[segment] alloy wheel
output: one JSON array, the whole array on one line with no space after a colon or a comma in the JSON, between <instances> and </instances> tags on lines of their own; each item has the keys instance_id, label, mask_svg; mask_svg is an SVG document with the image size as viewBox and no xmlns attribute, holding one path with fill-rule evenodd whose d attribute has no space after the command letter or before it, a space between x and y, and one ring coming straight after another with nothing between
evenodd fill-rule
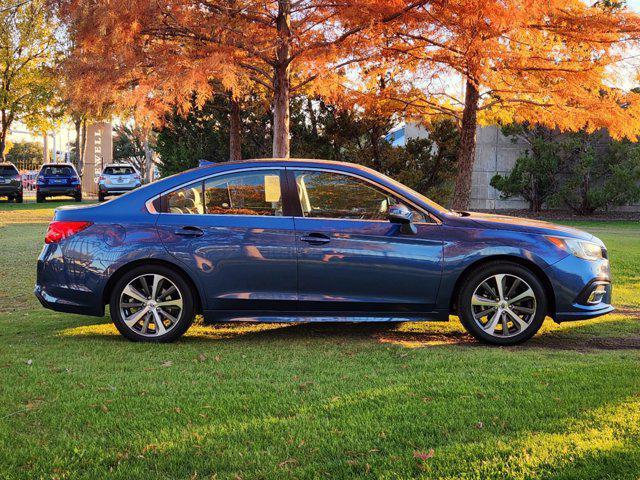
<instances>
[{"instance_id":1,"label":"alloy wheel","mask_svg":"<svg viewBox=\"0 0 640 480\"><path fill-rule=\"evenodd\" d=\"M482 281L475 290L471 299L472 314L475 322L483 331L489 335L500 338L512 337L521 333L529 327L535 316L536 310L536 299L534 291L526 281L516 275L508 274L495 274Z\"/></svg>"},{"instance_id":2,"label":"alloy wheel","mask_svg":"<svg viewBox=\"0 0 640 480\"><path fill-rule=\"evenodd\" d=\"M125 325L137 334L149 337L159 337L172 330L179 322L183 313L183 297L175 283L161 274L145 274L135 278L126 285L122 291L119 301L120 316Z\"/></svg>"}]
</instances>

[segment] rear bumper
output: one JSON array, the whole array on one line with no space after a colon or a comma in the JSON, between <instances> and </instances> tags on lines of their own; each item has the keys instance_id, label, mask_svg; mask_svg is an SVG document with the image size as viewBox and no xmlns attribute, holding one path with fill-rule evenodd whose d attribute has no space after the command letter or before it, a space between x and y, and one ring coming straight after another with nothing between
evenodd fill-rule
<instances>
[{"instance_id":1,"label":"rear bumper","mask_svg":"<svg viewBox=\"0 0 640 480\"><path fill-rule=\"evenodd\" d=\"M104 304L99 300L95 299L102 299L102 290L103 284L94 276L78 276L70 273L69 266L62 253L60 246L56 244L51 244L44 247L37 263L36 281L34 293L44 307L55 311L88 315L100 317L104 315ZM87 271L82 269L77 269L78 273ZM72 267L71 271L76 270Z\"/></svg>"},{"instance_id":2,"label":"rear bumper","mask_svg":"<svg viewBox=\"0 0 640 480\"><path fill-rule=\"evenodd\" d=\"M99 190L102 194L107 195L120 195L131 191L139 188L139 185L134 186L130 186L108 185L99 185Z\"/></svg>"},{"instance_id":3,"label":"rear bumper","mask_svg":"<svg viewBox=\"0 0 640 480\"><path fill-rule=\"evenodd\" d=\"M34 293L37 298L44 307L58 312L78 314L102 317L104 314L104 308L97 308L93 305L82 303L75 303L67 299L53 296L47 293L41 285L36 284L34 291Z\"/></svg>"},{"instance_id":4,"label":"rear bumper","mask_svg":"<svg viewBox=\"0 0 640 480\"><path fill-rule=\"evenodd\" d=\"M39 194L42 196L52 196L56 195L75 196L81 194L81 190L80 186L41 186L37 188L38 195Z\"/></svg>"}]
</instances>

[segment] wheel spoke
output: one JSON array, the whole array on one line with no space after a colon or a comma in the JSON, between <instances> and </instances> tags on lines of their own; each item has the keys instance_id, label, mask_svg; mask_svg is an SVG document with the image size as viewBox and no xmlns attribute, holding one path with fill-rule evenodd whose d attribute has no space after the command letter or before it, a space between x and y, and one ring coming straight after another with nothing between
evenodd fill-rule
<instances>
[{"instance_id":1,"label":"wheel spoke","mask_svg":"<svg viewBox=\"0 0 640 480\"><path fill-rule=\"evenodd\" d=\"M154 319L154 323L156 327L156 331L154 332L158 335L161 335L165 333L166 333L166 329L157 311L158 310L152 310Z\"/></svg>"},{"instance_id":2,"label":"wheel spoke","mask_svg":"<svg viewBox=\"0 0 640 480\"><path fill-rule=\"evenodd\" d=\"M169 307L171 306L183 308L182 307L183 304L182 299L177 299L173 300L170 300L156 303L158 307Z\"/></svg>"},{"instance_id":3,"label":"wheel spoke","mask_svg":"<svg viewBox=\"0 0 640 480\"><path fill-rule=\"evenodd\" d=\"M533 314L535 313L535 309L534 308L530 308L517 305L512 305L511 304L510 309L514 311L517 310L526 314Z\"/></svg>"},{"instance_id":4,"label":"wheel spoke","mask_svg":"<svg viewBox=\"0 0 640 480\"><path fill-rule=\"evenodd\" d=\"M170 287L161 293L161 294L157 299L157 300L161 300L164 298L165 298L177 290L175 286L171 285L171 287Z\"/></svg>"},{"instance_id":5,"label":"wheel spoke","mask_svg":"<svg viewBox=\"0 0 640 480\"><path fill-rule=\"evenodd\" d=\"M509 308L508 307L505 311L514 321L519 327L520 331L521 331L527 328L528 324Z\"/></svg>"},{"instance_id":6,"label":"wheel spoke","mask_svg":"<svg viewBox=\"0 0 640 480\"><path fill-rule=\"evenodd\" d=\"M509 334L508 321L507 317L504 312L501 316L502 318L502 326L503 330L502 331L502 335L506 336Z\"/></svg>"},{"instance_id":7,"label":"wheel spoke","mask_svg":"<svg viewBox=\"0 0 640 480\"><path fill-rule=\"evenodd\" d=\"M145 303L139 302L125 302L120 305L123 308L140 308L145 306Z\"/></svg>"},{"instance_id":8,"label":"wheel spoke","mask_svg":"<svg viewBox=\"0 0 640 480\"><path fill-rule=\"evenodd\" d=\"M146 297L149 298L150 298L151 294L149 287L149 285L147 281L146 276L141 276L140 278L140 282L144 291Z\"/></svg>"},{"instance_id":9,"label":"wheel spoke","mask_svg":"<svg viewBox=\"0 0 640 480\"><path fill-rule=\"evenodd\" d=\"M157 308L158 313L164 316L164 317L172 322L172 324L176 323L178 320L178 319L165 310L161 308Z\"/></svg>"},{"instance_id":10,"label":"wheel spoke","mask_svg":"<svg viewBox=\"0 0 640 480\"><path fill-rule=\"evenodd\" d=\"M514 293L515 292L517 287L522 283L520 279L516 277L511 285L509 289L505 295L505 298L507 298L511 297L512 293Z\"/></svg>"},{"instance_id":11,"label":"wheel spoke","mask_svg":"<svg viewBox=\"0 0 640 480\"><path fill-rule=\"evenodd\" d=\"M535 296L532 289L528 288L527 290L521 293L515 297L510 299L507 303L511 305L522 300L526 298L531 298L535 299Z\"/></svg>"},{"instance_id":12,"label":"wheel spoke","mask_svg":"<svg viewBox=\"0 0 640 480\"><path fill-rule=\"evenodd\" d=\"M137 311L124 319L124 321L127 325L127 326L131 327L137 323L148 311L149 313L149 307L145 306L145 307Z\"/></svg>"},{"instance_id":13,"label":"wheel spoke","mask_svg":"<svg viewBox=\"0 0 640 480\"><path fill-rule=\"evenodd\" d=\"M136 300L144 304L148 301L147 300L146 296L133 287L131 284L127 285L123 291L123 293Z\"/></svg>"},{"instance_id":14,"label":"wheel spoke","mask_svg":"<svg viewBox=\"0 0 640 480\"><path fill-rule=\"evenodd\" d=\"M483 328L486 332L492 335L495 333L495 330L500 319L502 314L501 310L498 310L491 318Z\"/></svg>"},{"instance_id":15,"label":"wheel spoke","mask_svg":"<svg viewBox=\"0 0 640 480\"><path fill-rule=\"evenodd\" d=\"M474 317L476 320L480 319L485 316L489 313L495 310L496 308L497 307L493 306L486 309L476 313L474 313Z\"/></svg>"},{"instance_id":16,"label":"wheel spoke","mask_svg":"<svg viewBox=\"0 0 640 480\"><path fill-rule=\"evenodd\" d=\"M498 297L500 301L504 300L503 285L503 283L505 275L503 274L499 274L494 276L496 282L497 288Z\"/></svg>"},{"instance_id":17,"label":"wheel spoke","mask_svg":"<svg viewBox=\"0 0 640 480\"><path fill-rule=\"evenodd\" d=\"M160 283L163 279L163 277L159 275L155 274L154 273L153 278L151 293L151 299L154 300L158 300L157 296L158 290Z\"/></svg>"},{"instance_id":18,"label":"wheel spoke","mask_svg":"<svg viewBox=\"0 0 640 480\"><path fill-rule=\"evenodd\" d=\"M141 329L141 333L148 333L149 322L151 317L151 313L149 312L146 313L144 321L142 328Z\"/></svg>"},{"instance_id":19,"label":"wheel spoke","mask_svg":"<svg viewBox=\"0 0 640 480\"><path fill-rule=\"evenodd\" d=\"M478 295L473 295L472 300L472 305L477 306L486 306L497 307L499 303L500 302L494 301L496 300L485 298L487 297L482 297Z\"/></svg>"}]
</instances>

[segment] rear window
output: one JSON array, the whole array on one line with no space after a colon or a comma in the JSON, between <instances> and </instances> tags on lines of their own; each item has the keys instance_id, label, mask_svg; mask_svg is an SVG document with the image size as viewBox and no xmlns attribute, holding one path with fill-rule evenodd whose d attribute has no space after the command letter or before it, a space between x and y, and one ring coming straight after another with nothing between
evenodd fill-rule
<instances>
[{"instance_id":1,"label":"rear window","mask_svg":"<svg viewBox=\"0 0 640 480\"><path fill-rule=\"evenodd\" d=\"M67 166L45 166L41 171L43 175L48 176L75 176L75 172L71 167Z\"/></svg>"},{"instance_id":2,"label":"rear window","mask_svg":"<svg viewBox=\"0 0 640 480\"><path fill-rule=\"evenodd\" d=\"M132 167L126 166L111 166L105 168L103 173L109 175L130 175L135 173L134 169Z\"/></svg>"},{"instance_id":3,"label":"rear window","mask_svg":"<svg viewBox=\"0 0 640 480\"><path fill-rule=\"evenodd\" d=\"M10 165L3 165L1 166L0 167L0 175L4 175L2 176L9 175L14 175L18 174L18 171L14 166Z\"/></svg>"}]
</instances>

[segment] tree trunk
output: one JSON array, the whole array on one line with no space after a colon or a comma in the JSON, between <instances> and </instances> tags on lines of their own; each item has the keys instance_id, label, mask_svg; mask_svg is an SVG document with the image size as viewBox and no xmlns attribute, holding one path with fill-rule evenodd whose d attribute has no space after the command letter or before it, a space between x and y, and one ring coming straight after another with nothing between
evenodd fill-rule
<instances>
[{"instance_id":1,"label":"tree trunk","mask_svg":"<svg viewBox=\"0 0 640 480\"><path fill-rule=\"evenodd\" d=\"M229 161L236 161L242 159L241 144L241 130L240 107L239 103L230 92L229 97L230 104L229 127Z\"/></svg>"},{"instance_id":2,"label":"tree trunk","mask_svg":"<svg viewBox=\"0 0 640 480\"><path fill-rule=\"evenodd\" d=\"M48 137L48 133L44 131L43 136L43 163L49 163L49 156Z\"/></svg>"},{"instance_id":3,"label":"tree trunk","mask_svg":"<svg viewBox=\"0 0 640 480\"><path fill-rule=\"evenodd\" d=\"M465 211L469 208L471 191L472 175L475 159L477 117L479 94L478 88L468 79L466 83L465 103L462 120L460 146L457 165L458 171L455 184L455 188L452 203L452 209Z\"/></svg>"},{"instance_id":4,"label":"tree trunk","mask_svg":"<svg viewBox=\"0 0 640 480\"><path fill-rule=\"evenodd\" d=\"M314 110L312 102L310 98L307 98L307 106L308 114L310 119L312 131L313 136L317 138L318 136L317 119L316 114Z\"/></svg>"},{"instance_id":5,"label":"tree trunk","mask_svg":"<svg viewBox=\"0 0 640 480\"><path fill-rule=\"evenodd\" d=\"M81 173L80 157L81 153L80 151L81 145L81 139L80 137L81 133L82 121L81 117L77 117L74 121L74 124L76 136L74 145L75 149L75 153L74 164L76 169L79 174Z\"/></svg>"},{"instance_id":6,"label":"tree trunk","mask_svg":"<svg viewBox=\"0 0 640 480\"><path fill-rule=\"evenodd\" d=\"M289 136L290 108L289 104L290 94L290 38L291 34L290 27L290 0L278 0L278 14L276 22L279 40L276 52L276 62L274 68L273 132L273 158L288 158L290 154L290 140Z\"/></svg>"},{"instance_id":7,"label":"tree trunk","mask_svg":"<svg viewBox=\"0 0 640 480\"><path fill-rule=\"evenodd\" d=\"M149 183L152 181L153 163L153 152L150 146L149 141L149 135L148 132L145 136L145 139L143 143L143 148L145 156L145 162L144 183Z\"/></svg>"},{"instance_id":8,"label":"tree trunk","mask_svg":"<svg viewBox=\"0 0 640 480\"><path fill-rule=\"evenodd\" d=\"M10 126L7 120L6 112L3 109L1 113L0 138L0 161L5 161L6 137Z\"/></svg>"},{"instance_id":9,"label":"tree trunk","mask_svg":"<svg viewBox=\"0 0 640 480\"><path fill-rule=\"evenodd\" d=\"M84 166L85 155L87 136L87 127L86 122L88 121L84 117L82 121L81 136L81 146L79 154L79 164L80 172L83 172Z\"/></svg>"}]
</instances>

